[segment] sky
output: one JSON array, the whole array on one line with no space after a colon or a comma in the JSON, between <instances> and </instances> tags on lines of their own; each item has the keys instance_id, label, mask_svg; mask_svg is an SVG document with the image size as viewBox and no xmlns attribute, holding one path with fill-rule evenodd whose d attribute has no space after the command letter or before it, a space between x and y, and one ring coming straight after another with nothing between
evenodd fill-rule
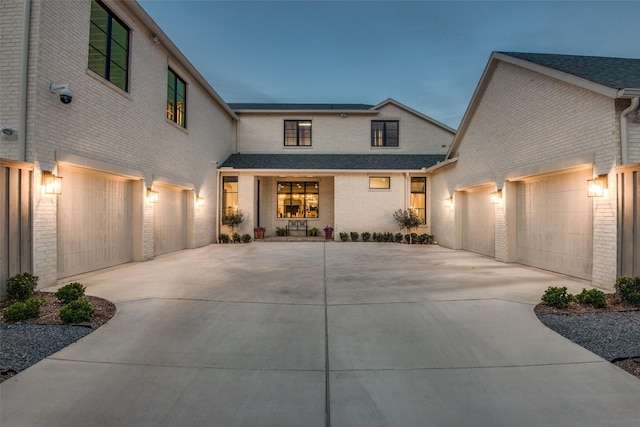
<instances>
[{"instance_id":1,"label":"sky","mask_svg":"<svg viewBox=\"0 0 640 427\"><path fill-rule=\"evenodd\" d=\"M391 98L453 128L457 129L492 52L501 51L640 58L640 1L293 1L139 0L140 4L173 42L226 102L305 103L357 103L374 105Z\"/></svg>"}]
</instances>

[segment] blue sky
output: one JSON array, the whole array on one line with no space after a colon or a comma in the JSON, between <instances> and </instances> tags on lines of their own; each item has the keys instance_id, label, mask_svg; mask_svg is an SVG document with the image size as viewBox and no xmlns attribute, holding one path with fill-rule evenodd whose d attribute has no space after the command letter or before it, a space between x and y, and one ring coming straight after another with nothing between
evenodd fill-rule
<instances>
[{"instance_id":1,"label":"blue sky","mask_svg":"<svg viewBox=\"0 0 640 427\"><path fill-rule=\"evenodd\" d=\"M357 103L376 104L390 97L452 127L457 128L492 51L508 51L640 58L639 1L286 1L138 0L142 6L226 102Z\"/></svg>"}]
</instances>

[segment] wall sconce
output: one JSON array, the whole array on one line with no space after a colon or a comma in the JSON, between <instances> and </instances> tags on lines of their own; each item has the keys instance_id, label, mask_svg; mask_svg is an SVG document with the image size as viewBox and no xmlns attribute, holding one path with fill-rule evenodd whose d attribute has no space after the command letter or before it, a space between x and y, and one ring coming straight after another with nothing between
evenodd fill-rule
<instances>
[{"instance_id":1,"label":"wall sconce","mask_svg":"<svg viewBox=\"0 0 640 427\"><path fill-rule=\"evenodd\" d=\"M444 199L444 201L445 207L449 208L453 206L453 196L451 196Z\"/></svg>"},{"instance_id":2,"label":"wall sconce","mask_svg":"<svg viewBox=\"0 0 640 427\"><path fill-rule=\"evenodd\" d=\"M3 126L5 127L0 127L0 131L3 135L8 136L9 136L13 135L15 131L13 127L9 126Z\"/></svg>"},{"instance_id":3,"label":"wall sconce","mask_svg":"<svg viewBox=\"0 0 640 427\"><path fill-rule=\"evenodd\" d=\"M490 203L493 204L500 204L502 201L502 190L497 190L495 191L490 193Z\"/></svg>"},{"instance_id":4,"label":"wall sconce","mask_svg":"<svg viewBox=\"0 0 640 427\"><path fill-rule=\"evenodd\" d=\"M198 207L202 207L204 204L204 197L202 197L198 195L197 197L196 195L196 204Z\"/></svg>"},{"instance_id":5,"label":"wall sconce","mask_svg":"<svg viewBox=\"0 0 640 427\"><path fill-rule=\"evenodd\" d=\"M587 180L588 188L588 197L604 197L605 193L608 188L608 177L605 173L605 175L600 175L594 178Z\"/></svg>"},{"instance_id":6,"label":"wall sconce","mask_svg":"<svg viewBox=\"0 0 640 427\"><path fill-rule=\"evenodd\" d=\"M62 184L62 177L56 176L50 171L42 171L42 184L43 190L45 194L54 194L58 195L61 194Z\"/></svg>"},{"instance_id":7,"label":"wall sconce","mask_svg":"<svg viewBox=\"0 0 640 427\"><path fill-rule=\"evenodd\" d=\"M146 191L146 196L147 202L152 203L157 203L159 194L158 192L151 189L152 188L147 188Z\"/></svg>"}]
</instances>

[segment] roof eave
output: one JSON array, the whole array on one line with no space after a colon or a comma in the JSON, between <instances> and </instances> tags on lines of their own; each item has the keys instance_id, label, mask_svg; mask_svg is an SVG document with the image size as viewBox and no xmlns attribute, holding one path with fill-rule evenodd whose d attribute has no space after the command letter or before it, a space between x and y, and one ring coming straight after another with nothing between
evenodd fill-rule
<instances>
[{"instance_id":1,"label":"roof eave","mask_svg":"<svg viewBox=\"0 0 640 427\"><path fill-rule=\"evenodd\" d=\"M236 109L232 110L237 114L275 114L279 115L286 114L297 114L301 115L306 114L340 114L371 115L378 115L379 111L363 110L335 109L331 110L327 109L316 110L296 109L280 109L276 110L268 109Z\"/></svg>"},{"instance_id":2,"label":"roof eave","mask_svg":"<svg viewBox=\"0 0 640 427\"><path fill-rule=\"evenodd\" d=\"M640 88L626 88L618 90L617 98L631 98L640 97Z\"/></svg>"},{"instance_id":3,"label":"roof eave","mask_svg":"<svg viewBox=\"0 0 640 427\"><path fill-rule=\"evenodd\" d=\"M247 173L290 174L304 175L307 176L310 174L326 174L349 173L408 173L427 173L428 168L412 169L279 169L257 168L244 168L222 167L218 169L221 173L227 172L229 173L242 172Z\"/></svg>"}]
</instances>

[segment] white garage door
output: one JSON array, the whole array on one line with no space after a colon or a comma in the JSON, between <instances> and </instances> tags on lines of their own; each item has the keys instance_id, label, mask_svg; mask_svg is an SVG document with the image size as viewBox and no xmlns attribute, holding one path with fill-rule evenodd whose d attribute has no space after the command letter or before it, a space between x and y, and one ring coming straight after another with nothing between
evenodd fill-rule
<instances>
[{"instance_id":1,"label":"white garage door","mask_svg":"<svg viewBox=\"0 0 640 427\"><path fill-rule=\"evenodd\" d=\"M494 257L495 255L495 205L490 204L490 193L495 188L491 187L484 187L476 189L462 192L463 205L462 212L463 212L462 249Z\"/></svg>"},{"instance_id":2,"label":"white garage door","mask_svg":"<svg viewBox=\"0 0 640 427\"><path fill-rule=\"evenodd\" d=\"M186 230L187 218L187 191L178 188L166 186L153 186L158 192L158 201L155 207L154 232L155 254L158 255L187 248Z\"/></svg>"},{"instance_id":3,"label":"white garage door","mask_svg":"<svg viewBox=\"0 0 640 427\"><path fill-rule=\"evenodd\" d=\"M133 254L132 245L132 184L130 180L117 176L69 166L61 166L59 174L63 177L62 194L58 196L57 226L58 252L58 279L132 261Z\"/></svg>"},{"instance_id":4,"label":"white garage door","mask_svg":"<svg viewBox=\"0 0 640 427\"><path fill-rule=\"evenodd\" d=\"M585 279L591 279L592 271L592 204L586 193L586 180L592 177L591 167L583 170L567 172L533 179L518 183L517 196L517 262Z\"/></svg>"}]
</instances>

